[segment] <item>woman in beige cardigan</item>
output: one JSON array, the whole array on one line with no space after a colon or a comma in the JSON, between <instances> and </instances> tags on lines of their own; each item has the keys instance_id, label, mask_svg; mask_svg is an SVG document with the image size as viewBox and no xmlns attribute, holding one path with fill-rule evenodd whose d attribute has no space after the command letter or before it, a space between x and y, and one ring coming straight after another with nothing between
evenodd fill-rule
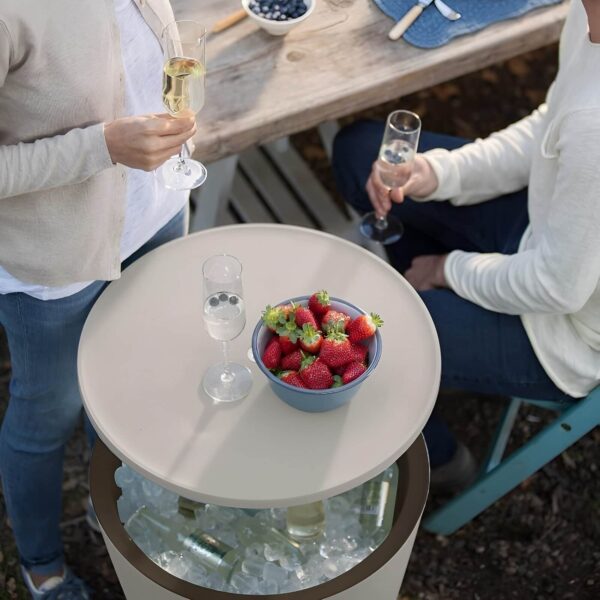
<instances>
[{"instance_id":1,"label":"woman in beige cardigan","mask_svg":"<svg viewBox=\"0 0 600 600\"><path fill-rule=\"evenodd\" d=\"M12 366L9 404L0 431L0 471L6 505L21 558L23 576L33 598L87 599L90 595L84 584L65 567L60 533L62 462L64 446L82 413L76 374L76 347L85 318L108 281L119 277L122 268L150 249L183 234L188 193L171 191L156 185L152 171L175 153L195 133L195 120L165 116L161 103L162 52L159 40L162 28L175 17L167 0L99 0L95 2L3 0L0 6L0 322L7 334Z\"/></svg>"}]
</instances>

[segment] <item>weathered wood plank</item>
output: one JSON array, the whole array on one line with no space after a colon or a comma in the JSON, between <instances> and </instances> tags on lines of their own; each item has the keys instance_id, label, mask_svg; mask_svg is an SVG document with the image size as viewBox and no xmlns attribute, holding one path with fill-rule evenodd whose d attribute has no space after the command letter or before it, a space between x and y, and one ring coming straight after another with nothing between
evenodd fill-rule
<instances>
[{"instance_id":1,"label":"weathered wood plank","mask_svg":"<svg viewBox=\"0 0 600 600\"><path fill-rule=\"evenodd\" d=\"M272 223L276 221L271 214L265 207L261 199L247 182L244 175L238 170L234 178L231 196L231 203L244 222L249 223Z\"/></svg>"},{"instance_id":2,"label":"weathered wood plank","mask_svg":"<svg viewBox=\"0 0 600 600\"><path fill-rule=\"evenodd\" d=\"M290 145L282 152L274 142L264 146L264 148L283 176L294 190L313 217L319 224L323 230L345 237L346 229L351 226L351 222L342 209L337 206L327 191L313 174L294 148Z\"/></svg>"},{"instance_id":3,"label":"weathered wood plank","mask_svg":"<svg viewBox=\"0 0 600 600\"><path fill-rule=\"evenodd\" d=\"M475 34L458 38L438 49L424 50L413 47L403 41L391 42L386 38L391 21L368 0L320 0L312 16L283 38L271 36L260 29L249 19L219 34L212 34L207 45L208 67L206 108L200 113L195 156L207 161L238 152L257 143L264 143L313 126L445 81L557 40L568 9L568 0L558 5L533 11L519 18L496 24ZM239 0L172 0L178 17L191 17L210 24L239 7Z\"/></svg>"},{"instance_id":4,"label":"weathered wood plank","mask_svg":"<svg viewBox=\"0 0 600 600\"><path fill-rule=\"evenodd\" d=\"M288 224L314 228L314 224L298 204L297 200L289 189L273 170L266 157L257 148L250 148L240 155L239 164L245 175L261 196L270 209L280 222Z\"/></svg>"}]
</instances>

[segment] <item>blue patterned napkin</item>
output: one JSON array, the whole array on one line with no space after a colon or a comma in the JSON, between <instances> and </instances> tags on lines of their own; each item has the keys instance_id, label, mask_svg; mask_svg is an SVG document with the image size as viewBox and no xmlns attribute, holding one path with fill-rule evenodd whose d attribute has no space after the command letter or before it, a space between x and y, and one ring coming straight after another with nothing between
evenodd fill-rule
<instances>
[{"instance_id":1,"label":"blue patterned napkin","mask_svg":"<svg viewBox=\"0 0 600 600\"><path fill-rule=\"evenodd\" d=\"M418 47L431 48L441 46L457 36L475 32L495 22L519 16L535 8L559 3L563 0L444 0L450 7L462 14L461 20L451 21L442 16L433 3L429 5L405 33L402 39ZM418 0L374 0L375 4L388 16L397 22Z\"/></svg>"}]
</instances>

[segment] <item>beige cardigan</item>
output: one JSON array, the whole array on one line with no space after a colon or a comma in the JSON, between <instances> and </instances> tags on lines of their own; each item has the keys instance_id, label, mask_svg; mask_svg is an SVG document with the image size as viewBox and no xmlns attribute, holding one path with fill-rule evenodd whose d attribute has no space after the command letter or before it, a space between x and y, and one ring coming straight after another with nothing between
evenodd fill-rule
<instances>
[{"instance_id":1,"label":"beige cardigan","mask_svg":"<svg viewBox=\"0 0 600 600\"><path fill-rule=\"evenodd\" d=\"M124 106L123 73L118 27L114 15L113 0L55 0L48 4L33 0L2 0L0 4L0 265L20 280L42 285L59 286L79 281L116 279L120 274L120 240L124 221L126 182L125 167L112 165L105 141L102 125L122 115ZM158 37L163 27L175 18L168 0L135 0L148 24Z\"/></svg>"}]
</instances>

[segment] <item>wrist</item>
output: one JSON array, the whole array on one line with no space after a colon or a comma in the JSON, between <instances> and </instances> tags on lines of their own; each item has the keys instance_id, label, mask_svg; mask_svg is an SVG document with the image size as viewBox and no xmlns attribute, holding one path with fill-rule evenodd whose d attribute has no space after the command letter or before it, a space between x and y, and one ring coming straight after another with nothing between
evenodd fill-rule
<instances>
[{"instance_id":1,"label":"wrist","mask_svg":"<svg viewBox=\"0 0 600 600\"><path fill-rule=\"evenodd\" d=\"M104 136L106 145L112 164L116 165L118 161L115 155L115 142L113 134L115 120L104 124Z\"/></svg>"},{"instance_id":2,"label":"wrist","mask_svg":"<svg viewBox=\"0 0 600 600\"><path fill-rule=\"evenodd\" d=\"M445 275L445 267L446 261L448 257L448 253L439 257L436 273L436 287L440 287L445 288L449 287Z\"/></svg>"}]
</instances>

